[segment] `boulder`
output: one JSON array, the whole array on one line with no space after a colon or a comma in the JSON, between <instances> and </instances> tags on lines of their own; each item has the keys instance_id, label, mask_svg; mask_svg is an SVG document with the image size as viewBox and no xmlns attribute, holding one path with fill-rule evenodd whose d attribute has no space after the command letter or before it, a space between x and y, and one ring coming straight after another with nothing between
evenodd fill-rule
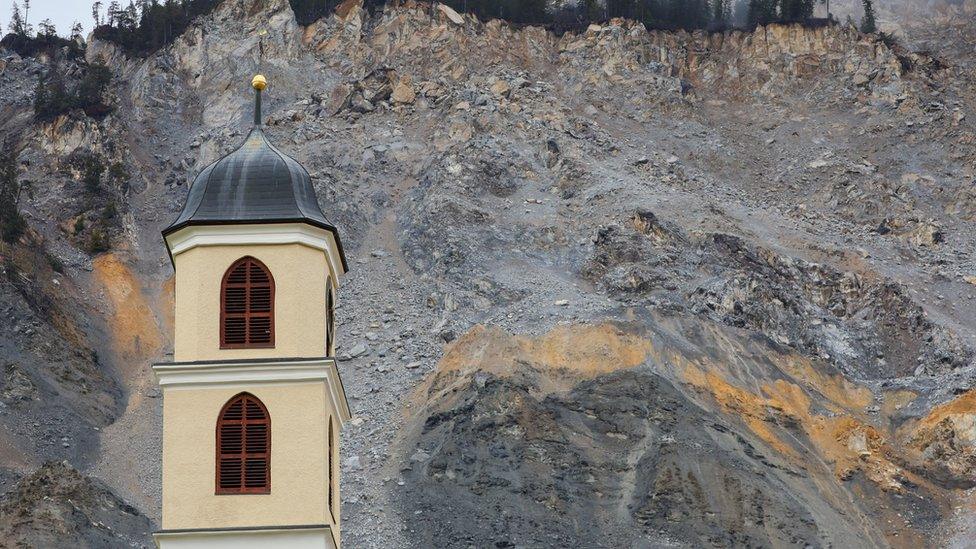
<instances>
[{"instance_id":1,"label":"boulder","mask_svg":"<svg viewBox=\"0 0 976 549\"><path fill-rule=\"evenodd\" d=\"M349 106L352 98L353 86L347 83L342 83L335 87L330 94L329 99L322 101L322 106L326 108L329 114L335 114Z\"/></svg>"},{"instance_id":2,"label":"boulder","mask_svg":"<svg viewBox=\"0 0 976 549\"><path fill-rule=\"evenodd\" d=\"M492 93L497 96L504 97L509 97L511 92L511 88L507 81L503 80L497 80L490 88Z\"/></svg>"},{"instance_id":3,"label":"boulder","mask_svg":"<svg viewBox=\"0 0 976 549\"><path fill-rule=\"evenodd\" d=\"M393 103L398 104L413 104L416 98L416 92L414 91L410 77L406 76L398 81L394 86L391 96Z\"/></svg>"},{"instance_id":4,"label":"boulder","mask_svg":"<svg viewBox=\"0 0 976 549\"><path fill-rule=\"evenodd\" d=\"M346 0L335 8L335 16L340 20L344 22L348 21L353 16L357 15L360 11L363 4L363 0Z\"/></svg>"},{"instance_id":5,"label":"boulder","mask_svg":"<svg viewBox=\"0 0 976 549\"><path fill-rule=\"evenodd\" d=\"M442 13L452 22L458 25L463 25L464 21L463 17L457 12L448 6L443 4L438 4L437 9Z\"/></svg>"},{"instance_id":6,"label":"boulder","mask_svg":"<svg viewBox=\"0 0 976 549\"><path fill-rule=\"evenodd\" d=\"M360 94L356 94L350 102L350 107L353 112L364 113L371 112L376 109L374 105Z\"/></svg>"}]
</instances>

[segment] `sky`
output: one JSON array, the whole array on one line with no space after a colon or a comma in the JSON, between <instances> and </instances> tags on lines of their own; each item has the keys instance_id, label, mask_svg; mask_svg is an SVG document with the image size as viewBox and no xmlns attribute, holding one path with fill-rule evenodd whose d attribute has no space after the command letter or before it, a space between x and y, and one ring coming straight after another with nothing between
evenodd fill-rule
<instances>
[{"instance_id":1,"label":"sky","mask_svg":"<svg viewBox=\"0 0 976 549\"><path fill-rule=\"evenodd\" d=\"M59 34L65 36L70 33L70 29L75 21L82 23L85 37L92 29L93 23L91 13L91 7L94 0L30 0L30 10L28 16L29 23L36 29L39 22L48 17L55 25ZM4 35L7 31L13 0L0 1L0 21ZM108 5L108 0L103 0L104 5ZM17 0L20 5L23 0Z\"/></svg>"}]
</instances>

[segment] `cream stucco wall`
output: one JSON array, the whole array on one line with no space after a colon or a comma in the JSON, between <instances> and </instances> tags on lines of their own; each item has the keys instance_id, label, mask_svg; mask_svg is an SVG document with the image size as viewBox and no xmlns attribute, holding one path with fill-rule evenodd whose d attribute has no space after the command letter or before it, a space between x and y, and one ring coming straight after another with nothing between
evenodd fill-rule
<instances>
[{"instance_id":1,"label":"cream stucco wall","mask_svg":"<svg viewBox=\"0 0 976 549\"><path fill-rule=\"evenodd\" d=\"M326 355L326 281L330 274L327 256L322 250L296 243L267 245L222 245L193 247L174 256L175 278L175 325L174 358L176 362L250 358L291 357L317 357ZM275 346L267 349L219 349L220 286L223 275L234 261L250 254L268 267L275 281Z\"/></svg>"},{"instance_id":2,"label":"cream stucco wall","mask_svg":"<svg viewBox=\"0 0 976 549\"><path fill-rule=\"evenodd\" d=\"M258 526L309 525L322 524L331 525L338 539L339 531L328 508L328 422L335 415L324 380L288 383L237 384L233 386L205 387L186 386L164 388L163 463L162 529L222 528ZM215 495L216 423L220 409L228 399L245 390L261 400L268 409L271 422L271 494ZM333 478L336 488L338 482L338 467ZM336 491L334 500L338 506L339 495Z\"/></svg>"}]
</instances>

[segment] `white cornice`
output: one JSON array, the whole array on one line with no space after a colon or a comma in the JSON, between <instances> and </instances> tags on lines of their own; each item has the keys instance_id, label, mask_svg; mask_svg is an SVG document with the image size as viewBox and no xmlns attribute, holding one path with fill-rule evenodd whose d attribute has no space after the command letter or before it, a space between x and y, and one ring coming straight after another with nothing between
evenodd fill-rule
<instances>
[{"instance_id":1,"label":"white cornice","mask_svg":"<svg viewBox=\"0 0 976 549\"><path fill-rule=\"evenodd\" d=\"M160 549L192 549L211 548L216 549L263 548L267 547L305 549L335 549L339 546L335 531L327 525L303 527L274 526L255 528L218 529L165 530L152 533L155 544Z\"/></svg>"},{"instance_id":2,"label":"white cornice","mask_svg":"<svg viewBox=\"0 0 976 549\"><path fill-rule=\"evenodd\" d=\"M165 239L170 252L173 257L193 248L201 246L232 245L258 245L299 244L323 251L327 257L331 272L336 274L334 282L338 288L338 276L344 274L336 240L332 232L303 223L273 223L268 224L216 225L193 225L185 227L171 234L167 235Z\"/></svg>"},{"instance_id":3,"label":"white cornice","mask_svg":"<svg viewBox=\"0 0 976 549\"><path fill-rule=\"evenodd\" d=\"M328 358L308 359L230 362L159 363L151 366L160 386L164 389L239 386L251 384L290 383L321 381L327 386L329 397L338 413L341 426L352 417L335 360Z\"/></svg>"}]
</instances>

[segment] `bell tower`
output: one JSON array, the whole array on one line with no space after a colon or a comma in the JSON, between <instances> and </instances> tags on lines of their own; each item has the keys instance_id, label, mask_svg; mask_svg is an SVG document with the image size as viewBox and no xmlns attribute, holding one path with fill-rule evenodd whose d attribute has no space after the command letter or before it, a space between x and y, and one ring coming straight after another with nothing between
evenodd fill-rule
<instances>
[{"instance_id":1,"label":"bell tower","mask_svg":"<svg viewBox=\"0 0 976 549\"><path fill-rule=\"evenodd\" d=\"M339 433L351 415L334 358L333 303L347 265L338 233L319 208L308 171L269 142L261 128L261 94L268 83L260 74L251 81L255 92L254 127L239 148L204 169L195 179L179 217L162 232L175 270L175 328L173 361L152 365L163 395L162 524L154 539L161 549L231 547L340 548Z\"/></svg>"}]
</instances>

